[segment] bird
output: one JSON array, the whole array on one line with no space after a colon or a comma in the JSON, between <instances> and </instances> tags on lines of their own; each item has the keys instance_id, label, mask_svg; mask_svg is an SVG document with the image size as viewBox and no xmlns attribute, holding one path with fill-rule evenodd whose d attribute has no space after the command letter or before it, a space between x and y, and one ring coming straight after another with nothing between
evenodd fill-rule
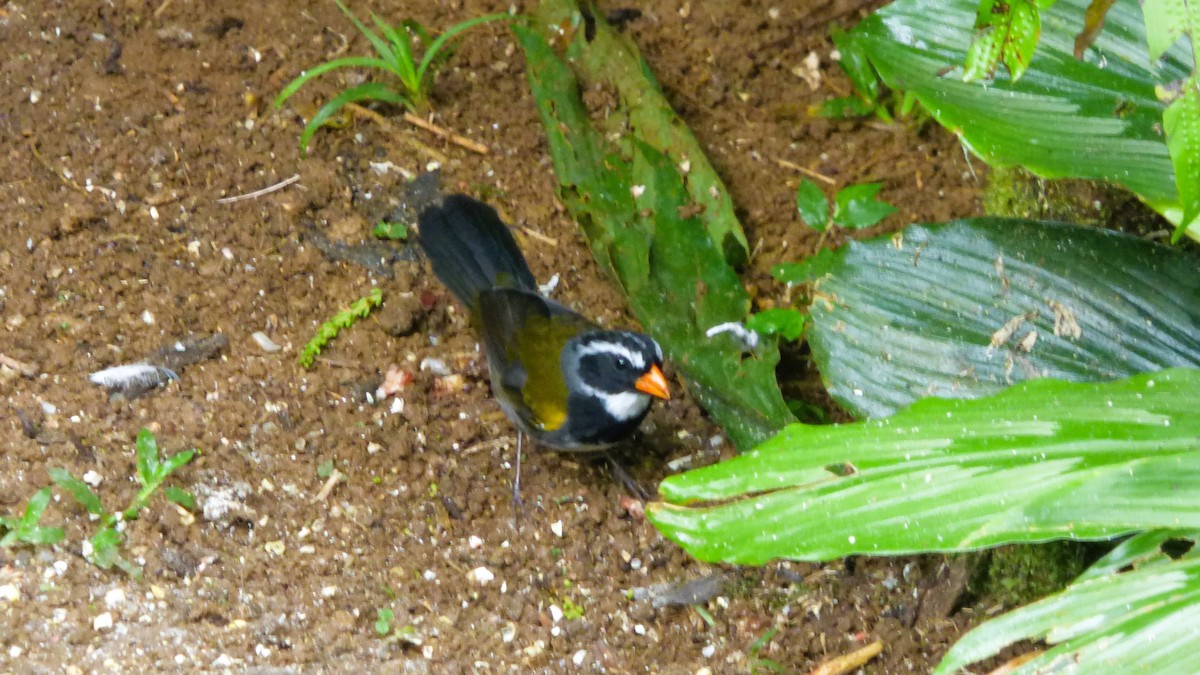
<instances>
[{"instance_id":1,"label":"bird","mask_svg":"<svg viewBox=\"0 0 1200 675\"><path fill-rule=\"evenodd\" d=\"M510 230L493 207L465 194L451 194L426 207L418 216L418 242L432 266L434 274L466 310L486 354L493 396L518 431L517 470L513 500L519 501L521 438L526 434L540 445L559 451L602 451L630 436L646 416L654 399L670 399L668 384L663 372L663 351L655 340L636 331L604 329L579 313L541 294L535 279Z\"/></svg>"}]
</instances>

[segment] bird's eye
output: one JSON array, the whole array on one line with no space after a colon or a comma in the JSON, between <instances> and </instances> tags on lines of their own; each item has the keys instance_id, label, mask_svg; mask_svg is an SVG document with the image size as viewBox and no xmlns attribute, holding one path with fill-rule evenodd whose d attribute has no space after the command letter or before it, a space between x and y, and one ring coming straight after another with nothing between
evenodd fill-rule
<instances>
[{"instance_id":1,"label":"bird's eye","mask_svg":"<svg viewBox=\"0 0 1200 675\"><path fill-rule=\"evenodd\" d=\"M630 363L628 359L624 357L617 357L616 361L616 365L618 369L622 370L626 370L630 368Z\"/></svg>"}]
</instances>

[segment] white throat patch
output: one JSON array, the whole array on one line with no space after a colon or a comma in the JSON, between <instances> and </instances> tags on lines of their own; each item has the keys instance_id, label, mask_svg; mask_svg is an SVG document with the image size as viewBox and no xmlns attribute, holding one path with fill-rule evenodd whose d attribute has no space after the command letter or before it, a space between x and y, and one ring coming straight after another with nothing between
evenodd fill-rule
<instances>
[{"instance_id":1,"label":"white throat patch","mask_svg":"<svg viewBox=\"0 0 1200 675\"><path fill-rule=\"evenodd\" d=\"M650 396L637 391L614 394L602 393L597 390L593 393L599 398L608 414L618 421L626 421L637 417L643 414L650 404Z\"/></svg>"}]
</instances>

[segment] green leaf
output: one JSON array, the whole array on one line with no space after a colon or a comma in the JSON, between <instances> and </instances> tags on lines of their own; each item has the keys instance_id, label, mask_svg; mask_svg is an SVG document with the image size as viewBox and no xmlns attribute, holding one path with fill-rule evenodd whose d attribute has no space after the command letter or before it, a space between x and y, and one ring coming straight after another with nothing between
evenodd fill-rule
<instances>
[{"instance_id":1,"label":"green leaf","mask_svg":"<svg viewBox=\"0 0 1200 675\"><path fill-rule=\"evenodd\" d=\"M1045 641L1049 647L1021 666L1015 673L1041 673L1057 671L1069 664L1069 671L1084 673L1186 673L1194 671L1195 645L1195 631L1200 622L1200 558L1192 556L1119 574L1107 574L1075 582L1064 591L980 625L957 642L934 672L940 674L961 672L971 664L995 655L1010 644L1021 641Z\"/></svg>"},{"instance_id":2,"label":"green leaf","mask_svg":"<svg viewBox=\"0 0 1200 675\"><path fill-rule=\"evenodd\" d=\"M811 294L807 334L812 353L833 398L857 417L884 417L924 396L977 397L997 392L1011 383L1041 376L1080 381L1113 379L1172 366L1200 367L1200 279L1195 258L1176 249L1093 228L1011 219L973 219L932 226L911 225L896 235L851 243L828 256L800 265L780 265L773 271L780 280L794 283L817 278Z\"/></svg>"},{"instance_id":3,"label":"green leaf","mask_svg":"<svg viewBox=\"0 0 1200 675\"><path fill-rule=\"evenodd\" d=\"M1001 74L986 85L964 82L946 67L965 61L978 3L974 0L897 0L863 20L849 35L866 53L886 84L913 94L940 124L960 136L965 145L989 164L1003 166L1020 165L1045 178L1073 177L1114 182L1127 188L1174 223L1185 222L1170 157L1161 132L1165 105L1156 98L1153 83L1183 80L1191 71L1191 57L1180 43L1168 50L1162 62L1151 62L1146 51L1146 33L1137 1L1120 0L1107 12L1105 29L1080 61L1074 58L1074 35L1089 0L1060 0L1041 14L1042 33L1036 59L1017 82Z\"/></svg>"},{"instance_id":4,"label":"green leaf","mask_svg":"<svg viewBox=\"0 0 1200 675\"><path fill-rule=\"evenodd\" d=\"M350 67L363 67L378 68L392 73L390 65L383 60L373 57L346 57L323 63L306 71L289 83L275 99L273 105L277 108L282 107L283 103L300 89L307 82L321 75L336 69Z\"/></svg>"},{"instance_id":5,"label":"green leaf","mask_svg":"<svg viewBox=\"0 0 1200 675\"><path fill-rule=\"evenodd\" d=\"M415 63L411 52L410 39L406 30L403 34L372 12L371 16L372 20L389 42L394 56L392 72L402 83L410 97L417 97L420 93L420 81L417 75Z\"/></svg>"},{"instance_id":6,"label":"green leaf","mask_svg":"<svg viewBox=\"0 0 1200 675\"><path fill-rule=\"evenodd\" d=\"M796 340L802 335L806 319L804 314L794 309L782 308L773 308L752 315L746 322L746 327L760 334L769 336L778 335L789 341Z\"/></svg>"},{"instance_id":7,"label":"green leaf","mask_svg":"<svg viewBox=\"0 0 1200 675\"><path fill-rule=\"evenodd\" d=\"M406 225L400 222L379 221L373 229L372 233L376 238L392 240L403 240L407 238L408 232Z\"/></svg>"},{"instance_id":8,"label":"green leaf","mask_svg":"<svg viewBox=\"0 0 1200 675\"><path fill-rule=\"evenodd\" d=\"M172 486L169 486L164 489L164 494L169 501L178 505L190 511L195 511L195 500L193 495L189 492L180 488Z\"/></svg>"},{"instance_id":9,"label":"green leaf","mask_svg":"<svg viewBox=\"0 0 1200 675\"><path fill-rule=\"evenodd\" d=\"M882 187L881 183L854 185L844 188L835 197L835 208L832 221L839 226L857 229L867 228L876 224L888 216L896 212L896 208L887 203L876 199L877 194Z\"/></svg>"},{"instance_id":10,"label":"green leaf","mask_svg":"<svg viewBox=\"0 0 1200 675\"><path fill-rule=\"evenodd\" d=\"M1143 0L1142 9L1146 30L1147 42L1150 60L1157 60L1169 49L1178 42L1183 35L1188 32L1189 26L1194 26L1192 14L1189 4L1192 0Z\"/></svg>"},{"instance_id":11,"label":"green leaf","mask_svg":"<svg viewBox=\"0 0 1200 675\"><path fill-rule=\"evenodd\" d=\"M456 24L441 34L431 43L427 46L417 72L417 79L423 87L427 87L429 79L433 76L433 70L448 42L461 33L474 27L488 22L511 19L510 15L503 13L497 13L478 17Z\"/></svg>"},{"instance_id":12,"label":"green leaf","mask_svg":"<svg viewBox=\"0 0 1200 675\"><path fill-rule=\"evenodd\" d=\"M579 18L572 2L554 0L541 4L538 16L528 24L513 27L526 54L528 78L545 127L560 187L560 198L583 228L598 262L613 273L646 331L657 339L694 394L739 447L746 448L793 420L773 378L779 352L772 345L746 357L731 341L707 338L707 329L725 322L744 322L751 306L749 299L729 260L745 260L745 240L726 191L694 139L670 109L631 42L595 16L596 30L589 42L582 31L574 33L561 58L538 31L552 33L557 44L564 40L555 27ZM594 124L580 98L580 79L592 86L600 81L616 89L623 104Z\"/></svg>"},{"instance_id":13,"label":"green leaf","mask_svg":"<svg viewBox=\"0 0 1200 675\"><path fill-rule=\"evenodd\" d=\"M854 98L867 106L867 113L879 102L880 90L879 79L860 43L850 38L847 32L836 26L831 30L831 38L840 55L838 64L849 80L859 96Z\"/></svg>"},{"instance_id":14,"label":"green leaf","mask_svg":"<svg viewBox=\"0 0 1200 675\"><path fill-rule=\"evenodd\" d=\"M1173 369L1108 383L1073 383L1044 379L1019 384L993 397L975 400L925 399L887 419L837 426L793 425L753 451L722 463L667 478L659 488L666 503L650 503L646 513L659 530L700 560L757 565L772 559L828 560L854 554L897 555L931 551L961 551L1008 543L1034 543L1058 538L1103 539L1146 528L1200 529L1200 418L1193 411L1200 393L1200 370ZM685 507L698 501L711 505Z\"/></svg>"},{"instance_id":15,"label":"green leaf","mask_svg":"<svg viewBox=\"0 0 1200 675\"><path fill-rule=\"evenodd\" d=\"M1163 124L1168 147L1177 177L1177 185L1183 209L1182 223L1192 223L1200 214L1200 77L1193 75L1184 82L1180 95L1169 105L1164 113ZM1181 226L1175 233L1176 240L1185 230Z\"/></svg>"},{"instance_id":16,"label":"green leaf","mask_svg":"<svg viewBox=\"0 0 1200 675\"><path fill-rule=\"evenodd\" d=\"M406 97L396 92L386 85L379 83L366 83L343 91L321 107L315 115L307 123L300 137L300 148L302 154L306 154L309 141L316 131L338 112L343 107L349 103L365 100L376 100L388 103L407 106L411 103Z\"/></svg>"},{"instance_id":17,"label":"green leaf","mask_svg":"<svg viewBox=\"0 0 1200 675\"><path fill-rule=\"evenodd\" d=\"M820 187L808 179L802 179L797 189L796 196L796 203L802 221L811 228L820 231L825 231L829 221L829 206L826 198Z\"/></svg>"},{"instance_id":18,"label":"green leaf","mask_svg":"<svg viewBox=\"0 0 1200 675\"><path fill-rule=\"evenodd\" d=\"M193 448L178 453L167 458L162 464L158 478L158 482L160 482L177 470L191 461L194 457L196 452Z\"/></svg>"},{"instance_id":19,"label":"green leaf","mask_svg":"<svg viewBox=\"0 0 1200 675\"><path fill-rule=\"evenodd\" d=\"M819 112L820 116L835 119L850 119L862 117L869 115L876 111L878 105L866 101L856 95L829 99L823 101Z\"/></svg>"},{"instance_id":20,"label":"green leaf","mask_svg":"<svg viewBox=\"0 0 1200 675\"><path fill-rule=\"evenodd\" d=\"M376 51L382 60L390 64L397 62L397 56L387 41L373 32L366 26L339 0L333 0L338 7L348 18L359 32L364 35Z\"/></svg>"},{"instance_id":21,"label":"green leaf","mask_svg":"<svg viewBox=\"0 0 1200 675\"><path fill-rule=\"evenodd\" d=\"M136 461L138 478L142 485L147 485L159 481L159 457L156 439L152 432L143 427L139 432L135 442Z\"/></svg>"},{"instance_id":22,"label":"green leaf","mask_svg":"<svg viewBox=\"0 0 1200 675\"><path fill-rule=\"evenodd\" d=\"M389 608L379 608L377 611L377 620L374 625L376 631L379 635L384 636L388 635L391 630L391 623L394 619L394 612Z\"/></svg>"},{"instance_id":23,"label":"green leaf","mask_svg":"<svg viewBox=\"0 0 1200 675\"><path fill-rule=\"evenodd\" d=\"M23 515L20 521L20 525L24 527L33 527L38 523L45 509L48 505L51 499L51 493L52 491L50 487L45 487L33 494L27 504Z\"/></svg>"},{"instance_id":24,"label":"green leaf","mask_svg":"<svg viewBox=\"0 0 1200 675\"><path fill-rule=\"evenodd\" d=\"M87 484L72 476L67 470L60 468L49 468L48 473L52 481L68 492L71 496L91 514L100 517L108 515L98 497Z\"/></svg>"}]
</instances>

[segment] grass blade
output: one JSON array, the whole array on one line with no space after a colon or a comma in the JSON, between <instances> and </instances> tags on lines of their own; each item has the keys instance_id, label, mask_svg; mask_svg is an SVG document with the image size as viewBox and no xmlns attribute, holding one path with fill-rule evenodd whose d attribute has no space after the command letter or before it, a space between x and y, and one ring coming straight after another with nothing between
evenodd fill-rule
<instances>
[{"instance_id":1,"label":"grass blade","mask_svg":"<svg viewBox=\"0 0 1200 675\"><path fill-rule=\"evenodd\" d=\"M376 100L401 105L410 106L410 101L384 84L378 83L366 83L361 85L345 90L326 103L318 111L306 125L300 137L300 146L302 154L306 154L309 141L315 132L347 104L363 100Z\"/></svg>"},{"instance_id":2,"label":"grass blade","mask_svg":"<svg viewBox=\"0 0 1200 675\"><path fill-rule=\"evenodd\" d=\"M357 67L377 68L390 72L394 72L393 67L387 62L375 57L344 57L321 64L303 73L288 84L274 100L273 105L277 108L282 107L283 103L300 89L307 82L321 75L340 68Z\"/></svg>"},{"instance_id":3,"label":"grass blade","mask_svg":"<svg viewBox=\"0 0 1200 675\"><path fill-rule=\"evenodd\" d=\"M397 55L385 40L373 32L364 24L339 0L334 0L335 3L354 25L370 42L380 57L380 58L389 63L393 64L397 62Z\"/></svg>"},{"instance_id":4,"label":"grass blade","mask_svg":"<svg viewBox=\"0 0 1200 675\"><path fill-rule=\"evenodd\" d=\"M426 46L421 62L416 73L416 79L422 89L427 88L427 79L432 76L432 67L449 40L451 40L459 34L476 26L493 21L511 19L511 15L504 13L495 13L474 18L455 25L448 29Z\"/></svg>"}]
</instances>

